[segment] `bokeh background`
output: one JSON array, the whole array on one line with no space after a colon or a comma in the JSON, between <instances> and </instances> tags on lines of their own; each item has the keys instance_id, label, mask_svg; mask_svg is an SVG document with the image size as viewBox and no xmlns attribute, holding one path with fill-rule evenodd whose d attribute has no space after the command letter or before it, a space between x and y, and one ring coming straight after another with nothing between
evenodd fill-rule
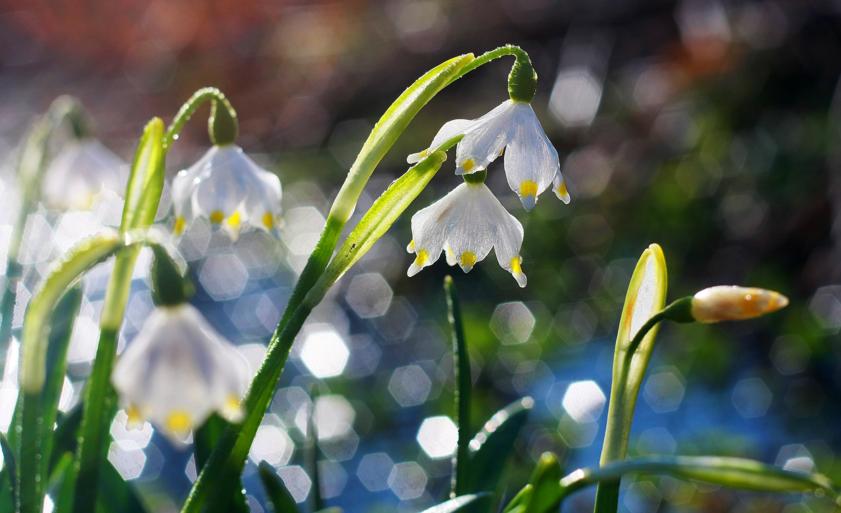
<instances>
[{"instance_id":1,"label":"bokeh background","mask_svg":"<svg viewBox=\"0 0 841 513\"><path fill-rule=\"evenodd\" d=\"M1 239L6 247L15 200L12 158L30 120L63 92L78 96L90 111L100 139L127 160L145 121L155 114L169 120L183 101L199 86L216 85L226 92L241 116L240 144L284 182L284 224L279 242L260 234L246 234L235 243L199 224L180 243L199 288L194 303L256 364L317 235L331 200L374 121L403 88L431 66L458 53L484 51L511 41L530 51L541 80L533 106L559 151L573 202L567 207L547 193L529 215L505 186L501 165L491 166L488 183L526 228L523 256L530 286L523 290L491 258L466 275L440 262L411 280L404 276L411 259L403 248L410 238L407 215L333 291L300 335L274 402L256 438L244 479L253 511L268 511L253 463L264 459L276 467L297 500L307 502L312 484L307 466L306 424L311 412L318 432L323 496L348 512L417 511L446 497L454 445L452 358L446 331L442 278L453 271L464 304L475 382L474 428L497 409L526 394L535 398L535 409L509 469L507 495L519 489L541 451L556 451L568 469L597 463L603 429L615 331L630 272L638 255L651 241L663 245L669 265L672 299L721 282L778 288L791 297L791 307L772 317L732 326L665 326L641 393L631 446L633 454L667 453L739 455L841 478L838 398L841 391L841 191L837 89L841 68L841 4L832 1L418 0L320 2L260 1L3 0L0 4L0 148L4 165ZM175 511L196 475L191 449L175 447L150 428L127 432L122 412L113 423L109 459L157 511ZM448 88L422 112L373 176L359 209L363 210L404 167L405 155L424 147L441 124L454 117L477 117L505 99L508 63L500 60ZM664 479L627 479L620 507L627 512L829 512L830 504L812 497L755 495ZM81 237L118 217L120 205L108 204L87 212L61 215L41 210L28 223L23 259L27 271L18 296L25 302L50 262ZM98 314L109 270L104 264L87 279L83 315L76 326L63 409L73 408L95 352ZM174 147L167 164L170 175L197 159L208 145L201 112ZM141 260L122 338L129 344L152 307ZM459 182L448 163L409 213L440 197ZM7 425L17 384L8 375L0 392L0 419ZM589 511L593 494L581 493L570 501L565 511Z\"/></svg>"}]
</instances>

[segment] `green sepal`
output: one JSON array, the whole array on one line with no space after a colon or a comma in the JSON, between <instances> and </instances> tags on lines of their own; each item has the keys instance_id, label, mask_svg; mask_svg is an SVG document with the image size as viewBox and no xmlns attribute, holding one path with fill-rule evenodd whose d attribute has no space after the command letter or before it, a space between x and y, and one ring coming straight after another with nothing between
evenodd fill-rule
<instances>
[{"instance_id":1,"label":"green sepal","mask_svg":"<svg viewBox=\"0 0 841 513\"><path fill-rule=\"evenodd\" d=\"M185 275L185 269L181 269L175 260L163 246L157 245L152 247L154 257L151 271L152 291L153 300L157 306L173 306L185 303L193 293L193 287L191 281Z\"/></svg>"}]
</instances>

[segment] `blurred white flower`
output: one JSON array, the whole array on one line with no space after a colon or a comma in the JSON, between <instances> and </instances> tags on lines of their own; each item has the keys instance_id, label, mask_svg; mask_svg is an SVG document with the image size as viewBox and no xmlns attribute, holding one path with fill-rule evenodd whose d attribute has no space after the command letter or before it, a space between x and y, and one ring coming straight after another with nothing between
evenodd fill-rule
<instances>
[{"instance_id":1,"label":"blurred white flower","mask_svg":"<svg viewBox=\"0 0 841 513\"><path fill-rule=\"evenodd\" d=\"M526 285L526 277L522 270L519 252L523 241L523 228L519 221L507 211L484 183L465 183L458 186L444 197L433 204L419 211L412 217L411 224L413 239L406 250L417 255L406 274L413 276L421 270L437 261L443 249L446 253L448 265L459 265L464 272L469 272L477 262L481 261L494 249L499 265L511 273L522 288Z\"/></svg>"},{"instance_id":2,"label":"blurred white flower","mask_svg":"<svg viewBox=\"0 0 841 513\"><path fill-rule=\"evenodd\" d=\"M463 135L457 146L456 173L462 175L485 170L489 164L505 152L504 165L509 187L519 196L525 209L530 210L534 207L538 196L548 188L554 180L563 186L560 193L556 185L556 193L563 202L569 203L569 197L561 175L558 153L546 135L530 104L509 99L476 120L455 119L444 124L434 138L429 148L409 156L406 160L411 164L418 162L452 138Z\"/></svg>"},{"instance_id":3,"label":"blurred white flower","mask_svg":"<svg viewBox=\"0 0 841 513\"><path fill-rule=\"evenodd\" d=\"M691 303L691 315L697 321L703 323L712 323L730 320L743 320L761 316L781 309L788 305L788 298L777 292L765 289L733 286L715 286L697 292L693 297Z\"/></svg>"},{"instance_id":4,"label":"blurred white flower","mask_svg":"<svg viewBox=\"0 0 841 513\"><path fill-rule=\"evenodd\" d=\"M249 379L248 362L230 343L214 330L193 306L184 303L176 306L158 308L153 311L134 340L118 360L112 375L112 382L127 410L129 422L136 425L146 419L160 427L167 436L178 442L185 441L193 428L200 426L213 411L217 411L228 420L236 422L242 419L240 401L247 387Z\"/></svg>"},{"instance_id":5,"label":"blurred white flower","mask_svg":"<svg viewBox=\"0 0 841 513\"><path fill-rule=\"evenodd\" d=\"M249 226L275 233L280 212L281 190L280 181L276 175L261 168L236 145L213 146L201 159L189 168L178 173L173 182L172 197L175 214L174 233L181 235L196 217L206 217L214 226L223 226L233 239L237 238L242 227Z\"/></svg>"},{"instance_id":6,"label":"blurred white flower","mask_svg":"<svg viewBox=\"0 0 841 513\"><path fill-rule=\"evenodd\" d=\"M85 138L67 143L61 148L46 170L42 181L43 200L48 208L63 210L89 210L103 192L112 192L123 196L128 176L128 165L119 157L94 138Z\"/></svg>"}]
</instances>

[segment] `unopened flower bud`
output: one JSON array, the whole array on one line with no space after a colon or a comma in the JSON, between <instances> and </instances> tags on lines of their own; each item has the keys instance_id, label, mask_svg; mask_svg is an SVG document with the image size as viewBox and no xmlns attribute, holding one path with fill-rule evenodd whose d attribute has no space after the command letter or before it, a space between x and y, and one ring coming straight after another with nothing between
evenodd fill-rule
<instances>
[{"instance_id":1,"label":"unopened flower bud","mask_svg":"<svg viewBox=\"0 0 841 513\"><path fill-rule=\"evenodd\" d=\"M781 309L788 305L788 298L777 292L765 289L734 286L715 286L700 291L693 296L691 303L691 315L697 322L706 323L712 323L730 320L743 320L761 316Z\"/></svg>"}]
</instances>

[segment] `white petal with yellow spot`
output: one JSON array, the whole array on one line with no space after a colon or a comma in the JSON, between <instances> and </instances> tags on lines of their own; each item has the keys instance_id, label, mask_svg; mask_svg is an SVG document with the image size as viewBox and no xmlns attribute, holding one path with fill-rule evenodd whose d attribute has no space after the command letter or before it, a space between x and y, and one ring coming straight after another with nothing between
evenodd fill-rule
<instances>
[{"instance_id":1,"label":"white petal with yellow spot","mask_svg":"<svg viewBox=\"0 0 841 513\"><path fill-rule=\"evenodd\" d=\"M522 288L526 285L526 277L522 270L519 252L523 241L523 229L518 220L509 214L484 183L463 183L437 202L417 212L411 221L413 240L406 249L417 256L406 274L413 276L439 259L441 252L445 252L447 262L451 265L459 265L464 272L468 272L494 249L499 265L511 273Z\"/></svg>"},{"instance_id":2,"label":"white petal with yellow spot","mask_svg":"<svg viewBox=\"0 0 841 513\"><path fill-rule=\"evenodd\" d=\"M173 181L173 202L175 213L174 232L178 235L182 234L192 221L199 217L207 218L213 226L224 228L235 240L243 227L253 227L274 233L280 212L281 184L276 175L261 168L236 145L213 146L198 161L189 168L180 172Z\"/></svg>"},{"instance_id":3,"label":"white petal with yellow spot","mask_svg":"<svg viewBox=\"0 0 841 513\"><path fill-rule=\"evenodd\" d=\"M147 418L174 441L184 442L194 428L199 427L214 410L232 422L241 421L242 413L239 402L247 387L250 373L245 359L233 346L213 329L196 309L187 303L172 307L160 307L153 311L138 334L118 360L112 375L112 382L126 408L131 424Z\"/></svg>"},{"instance_id":4,"label":"white petal with yellow spot","mask_svg":"<svg viewBox=\"0 0 841 513\"><path fill-rule=\"evenodd\" d=\"M407 159L409 163L415 163L447 141L459 135L463 136L456 149L456 174L461 175L475 173L486 169L489 164L504 154L505 170L509 187L519 196L524 207L528 210L534 207L538 197L555 182L555 192L562 201L568 204L569 198L560 168L558 153L546 135L529 103L507 100L480 118L473 120L454 120L444 124L434 138L429 148L421 152L410 155Z\"/></svg>"},{"instance_id":5,"label":"white petal with yellow spot","mask_svg":"<svg viewBox=\"0 0 841 513\"><path fill-rule=\"evenodd\" d=\"M59 151L46 170L42 181L43 199L47 207L62 210L87 210L91 208L102 193L107 191L123 196L128 176L128 165L119 157L94 138L85 138L67 144Z\"/></svg>"}]
</instances>

